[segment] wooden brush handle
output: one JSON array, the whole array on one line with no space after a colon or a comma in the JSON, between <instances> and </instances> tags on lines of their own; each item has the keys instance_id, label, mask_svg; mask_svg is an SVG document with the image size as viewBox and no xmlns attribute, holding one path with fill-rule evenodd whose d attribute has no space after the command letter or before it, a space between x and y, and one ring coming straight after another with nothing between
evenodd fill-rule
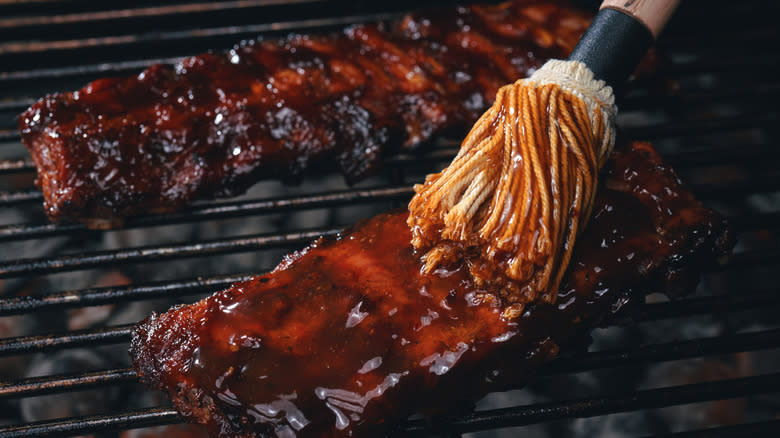
<instances>
[{"instance_id":1,"label":"wooden brush handle","mask_svg":"<svg viewBox=\"0 0 780 438\"><path fill-rule=\"evenodd\" d=\"M608 8L620 11L634 18L646 26L656 39L679 3L679 0L604 0L600 9Z\"/></svg>"}]
</instances>

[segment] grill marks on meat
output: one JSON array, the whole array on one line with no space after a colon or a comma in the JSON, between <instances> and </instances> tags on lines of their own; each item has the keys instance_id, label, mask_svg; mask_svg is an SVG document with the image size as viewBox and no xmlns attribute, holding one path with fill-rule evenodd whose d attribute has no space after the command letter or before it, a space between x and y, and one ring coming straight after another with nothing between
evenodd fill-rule
<instances>
[{"instance_id":1,"label":"grill marks on meat","mask_svg":"<svg viewBox=\"0 0 780 438\"><path fill-rule=\"evenodd\" d=\"M648 144L638 143L613 155L589 225L580 238L556 304L530 305L517 320L504 321L494 303L478 301L467 268L452 265L430 274L422 274L419 256L411 247L406 211L384 214L369 220L331 240L321 240L288 258L272 272L241 283L194 304L182 306L144 320L135 328L131 350L135 366L145 384L167 392L182 415L207 426L212 436L345 436L362 433L369 435L418 409L430 414L447 412L456 400L475 399L497 385L522 382L535 369L558 354L560 346L571 348L582 343L581 336L608 316L650 291L678 292L693 289L701 269L726 254L732 245L724 220L716 213L700 206Z\"/></svg>"},{"instance_id":2,"label":"grill marks on meat","mask_svg":"<svg viewBox=\"0 0 780 438\"><path fill-rule=\"evenodd\" d=\"M210 53L189 58L174 66L155 65L134 77L95 80L79 91L46 96L19 117L21 135L38 169L38 183L44 194L46 212L52 220L81 221L94 228L117 226L129 215L175 210L197 199L240 194L261 177L297 181L307 171L336 164L351 183L374 170L384 155L400 147L410 148L452 129L460 134L483 112L499 87L524 76L549 58L567 56L586 27L589 19L581 12L552 0L515 0L501 5L460 7L410 15L395 23L358 25L337 33L321 35L292 35L281 40L252 41L224 53Z\"/></svg>"}]
</instances>

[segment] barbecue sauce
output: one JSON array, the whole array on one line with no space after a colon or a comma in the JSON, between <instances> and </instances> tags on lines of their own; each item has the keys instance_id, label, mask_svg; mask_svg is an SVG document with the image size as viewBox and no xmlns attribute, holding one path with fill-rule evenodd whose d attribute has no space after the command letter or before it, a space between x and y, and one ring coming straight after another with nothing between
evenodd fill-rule
<instances>
[{"instance_id":1,"label":"barbecue sauce","mask_svg":"<svg viewBox=\"0 0 780 438\"><path fill-rule=\"evenodd\" d=\"M418 410L430 415L452 412L497 386L521 383L534 368L557 356L561 347L571 350L582 343L585 332L650 290L691 288L701 266L711 263L731 247L724 220L692 199L648 145L636 143L629 152L618 153L608 165L608 177L596 200L592 219L579 241L556 304L530 304L518 318L505 320L491 290L476 288L466 266L444 266L424 274L419 256L411 246L406 212L399 211L374 217L333 239L322 239L285 259L274 271L237 284L197 303L151 317L136 327L131 352L137 370L146 383L167 391L182 414L206 425L213 436L369 436Z\"/></svg>"}]
</instances>

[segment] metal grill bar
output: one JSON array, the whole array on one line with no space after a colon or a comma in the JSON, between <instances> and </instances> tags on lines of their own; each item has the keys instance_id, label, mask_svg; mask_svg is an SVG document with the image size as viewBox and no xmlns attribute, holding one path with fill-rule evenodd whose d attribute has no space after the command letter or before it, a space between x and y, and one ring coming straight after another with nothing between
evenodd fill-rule
<instances>
[{"instance_id":1,"label":"metal grill bar","mask_svg":"<svg viewBox=\"0 0 780 438\"><path fill-rule=\"evenodd\" d=\"M28 97L24 97L22 98L18 98L6 99L0 100L0 111L22 111L26 108L30 106L37 101L37 99Z\"/></svg>"},{"instance_id":2,"label":"metal grill bar","mask_svg":"<svg viewBox=\"0 0 780 438\"><path fill-rule=\"evenodd\" d=\"M435 428L436 431L465 432L489 428L520 426L558 419L594 416L643 409L650 409L719 399L736 398L754 394L762 394L780 391L780 373L752 377L637 391L616 397L612 396L574 400L550 404L491 410L473 414ZM73 418L0 428L0 438L6 438L85 434L126 427L139 427L173 423L181 420L176 410L168 408L155 408L108 415ZM422 420L408 422L402 429L404 433L418 435L424 434L430 430Z\"/></svg>"},{"instance_id":3,"label":"metal grill bar","mask_svg":"<svg viewBox=\"0 0 780 438\"><path fill-rule=\"evenodd\" d=\"M43 79L62 78L77 76L105 74L115 74L123 72L137 71L148 67L154 64L174 64L186 58L178 55L177 57L171 57L126 61L111 62L94 64L26 70L6 72L0 72L0 87L12 84L19 81L34 81Z\"/></svg>"},{"instance_id":4,"label":"metal grill bar","mask_svg":"<svg viewBox=\"0 0 780 438\"><path fill-rule=\"evenodd\" d=\"M664 154L665 161L679 170L689 167L711 165L754 163L757 158L773 157L777 154L778 146L773 144L757 144L745 149L719 149L711 147L687 148L683 151L668 152ZM458 147L433 148L421 155L421 154L400 153L388 158L383 162L387 166L396 166L413 163L439 161L443 162L451 160L458 153ZM0 175L13 173L32 172L36 170L33 161L25 158L11 161L0 161Z\"/></svg>"},{"instance_id":5,"label":"metal grill bar","mask_svg":"<svg viewBox=\"0 0 780 438\"><path fill-rule=\"evenodd\" d=\"M4 6L11 5L25 4L36 3L47 3L51 2L64 1L62 0L0 0L0 5Z\"/></svg>"},{"instance_id":6,"label":"metal grill bar","mask_svg":"<svg viewBox=\"0 0 780 438\"><path fill-rule=\"evenodd\" d=\"M176 19L176 15L214 11L241 10L263 6L284 5L293 5L322 2L326 0L241 0L239 1L230 1L199 3L192 3L166 6L148 7L90 12L85 12L73 14L34 16L4 19L0 19L0 29L15 29L33 26L47 26L65 24L93 24L101 21L134 18L144 18L157 17L164 15L171 19Z\"/></svg>"},{"instance_id":7,"label":"metal grill bar","mask_svg":"<svg viewBox=\"0 0 780 438\"><path fill-rule=\"evenodd\" d=\"M15 10L21 6L39 5L44 6L51 6L59 4L66 4L71 5L79 3L72 0L0 0L0 6L5 7L11 6Z\"/></svg>"},{"instance_id":8,"label":"metal grill bar","mask_svg":"<svg viewBox=\"0 0 780 438\"><path fill-rule=\"evenodd\" d=\"M70 375L48 376L25 379L17 382L5 383L0 382L0 399L24 396L36 396L69 391L86 389L111 384L116 384L137 381L137 375L134 369L117 369Z\"/></svg>"},{"instance_id":9,"label":"metal grill bar","mask_svg":"<svg viewBox=\"0 0 780 438\"><path fill-rule=\"evenodd\" d=\"M719 149L695 148L665 153L665 160L679 170L691 167L728 163L732 165L744 163L754 164L757 158L774 157L777 152L777 146L770 144L759 144L746 149ZM238 210L257 211L258 203L284 203L284 199L247 202L243 206L235 205L229 208L221 203L219 211L210 206L191 210L184 214L161 216L147 216L141 219L130 220L126 227L145 226L155 224L181 223L184 218L191 217L203 220L214 217L234 217ZM390 199L396 196L400 197L413 193L408 185L380 189L362 190L359 197L350 196L354 191L322 194L322 199L315 200L302 197L294 207L309 208L306 204L320 204L327 207L332 197L338 204L348 199L351 203L373 197L379 199ZM73 232L84 227L71 225L67 226L48 224L44 226L12 226L0 227L0 240L7 239L41 237L55 235L65 232ZM458 151L457 147L434 148L421 155L401 153L385 160L387 166L398 166L411 163L443 161L451 160ZM42 201L42 193L36 189L20 192L0 192L0 204L13 205L18 203L37 202ZM22 172L36 170L31 160L0 161L0 174ZM743 187L728 184L732 193L741 194L750 189L750 185ZM712 187L704 186L697 189L705 192L722 193L722 188L716 185ZM770 185L769 189L773 189L774 185Z\"/></svg>"},{"instance_id":10,"label":"metal grill bar","mask_svg":"<svg viewBox=\"0 0 780 438\"><path fill-rule=\"evenodd\" d=\"M780 329L757 332L723 336L642 346L632 350L620 349L592 352L570 358L556 360L546 365L540 374L544 376L563 373L576 373L598 369L622 367L642 363L650 363L681 360L703 356L719 354L726 354L780 347Z\"/></svg>"},{"instance_id":11,"label":"metal grill bar","mask_svg":"<svg viewBox=\"0 0 780 438\"><path fill-rule=\"evenodd\" d=\"M404 13L383 12L379 13L352 15L247 25L173 31L80 39L51 41L33 42L0 43L0 56L15 54L33 55L43 53L100 48L105 49L114 49L140 43L156 43L176 41L187 41L188 43L204 39L212 39L216 37L229 37L237 39L244 37L253 37L259 34L267 34L295 31L299 32L330 28L368 22L377 22L400 18Z\"/></svg>"},{"instance_id":12,"label":"metal grill bar","mask_svg":"<svg viewBox=\"0 0 780 438\"><path fill-rule=\"evenodd\" d=\"M28 190L30 191L14 192L0 192L0 207L6 207L13 206L18 204L36 202L43 202L43 197L41 192L37 190Z\"/></svg>"},{"instance_id":13,"label":"metal grill bar","mask_svg":"<svg viewBox=\"0 0 780 438\"><path fill-rule=\"evenodd\" d=\"M0 130L0 142L9 141L13 141L17 142L20 141L20 136L17 130Z\"/></svg>"},{"instance_id":14,"label":"metal grill bar","mask_svg":"<svg viewBox=\"0 0 780 438\"><path fill-rule=\"evenodd\" d=\"M46 26L68 24L97 23L101 21L134 18L150 18L164 16L169 19L175 19L177 15L215 11L228 11L279 5L290 5L321 2L324 0L244 0L242 1L225 1L210 3L189 3L166 6L139 7L127 9L107 10L84 12L76 14L69 14L34 16L29 16L6 19L0 19L0 28L9 29L15 29L33 26ZM724 28L723 36L719 34L714 36L718 44L744 44L766 39L769 33L765 30L760 29L749 32L730 31ZM694 37L673 35L675 29L668 29L664 39L660 42L659 46L665 49L682 47L691 48L703 43Z\"/></svg>"},{"instance_id":15,"label":"metal grill bar","mask_svg":"<svg viewBox=\"0 0 780 438\"><path fill-rule=\"evenodd\" d=\"M711 314L759 309L760 308L771 309L780 304L780 292L772 290L745 292L724 295L701 297L642 305L631 309L630 314L631 319L638 322L644 322L706 314Z\"/></svg>"},{"instance_id":16,"label":"metal grill bar","mask_svg":"<svg viewBox=\"0 0 780 438\"><path fill-rule=\"evenodd\" d=\"M394 187L371 189L328 192L303 196L208 204L189 208L176 213L129 218L123 228L127 229L225 219L290 211L297 211L310 209L395 200L404 201L409 199L413 193L412 187L408 185ZM101 232L97 230L90 230L81 224L60 224L47 223L38 225L22 224L0 226L0 242L39 238L46 238L68 236L78 233L93 232ZM730 217L730 221L742 230L764 227L773 227L779 223L780 213L758 213L753 215ZM704 188L711 193L721 193L715 188ZM410 155L409 161L414 161Z\"/></svg>"},{"instance_id":17,"label":"metal grill bar","mask_svg":"<svg viewBox=\"0 0 780 438\"><path fill-rule=\"evenodd\" d=\"M47 351L60 348L67 348L86 345L102 345L129 341L132 332L133 324L99 329L76 331L61 335L42 335L0 339L0 357L37 351Z\"/></svg>"},{"instance_id":18,"label":"metal grill bar","mask_svg":"<svg viewBox=\"0 0 780 438\"><path fill-rule=\"evenodd\" d=\"M84 417L46 422L32 423L21 426L16 426L0 428L0 438L38 437L53 436L80 435L109 430L169 424L182 421L175 410L168 408L154 408L150 409L132 411L108 415Z\"/></svg>"},{"instance_id":19,"label":"metal grill bar","mask_svg":"<svg viewBox=\"0 0 780 438\"><path fill-rule=\"evenodd\" d=\"M5 174L14 173L29 172L36 171L33 163L31 160L23 159L22 160L8 161L4 161L0 162L0 175Z\"/></svg>"},{"instance_id":20,"label":"metal grill bar","mask_svg":"<svg viewBox=\"0 0 780 438\"><path fill-rule=\"evenodd\" d=\"M780 112L745 113L736 115L716 116L702 119L670 121L651 125L640 125L624 126L621 130L630 138L648 140L656 140L661 138L697 136L725 131L734 131L744 129L757 129L771 126L780 120ZM0 141L7 140L20 140L18 131L0 131Z\"/></svg>"},{"instance_id":21,"label":"metal grill bar","mask_svg":"<svg viewBox=\"0 0 780 438\"><path fill-rule=\"evenodd\" d=\"M433 428L437 431L469 432L482 429L520 426L565 418L580 418L645 409L651 409L712 400L743 397L749 395L772 393L780 390L780 373L759 376L695 384L690 384L658 389L642 390L622 395L583 399L554 403L536 405L528 407L516 407L475 413L442 426ZM409 423L404 429L405 432L419 434L430 431L423 420L418 420Z\"/></svg>"},{"instance_id":22,"label":"metal grill bar","mask_svg":"<svg viewBox=\"0 0 780 438\"><path fill-rule=\"evenodd\" d=\"M414 191L408 185L403 187L360 191L350 191L296 198L282 198L280 202L269 200L260 200L205 206L170 215L140 217L136 220L130 219L123 229L196 222L288 211L338 206L366 202L379 202L385 200L408 200ZM90 230L80 224L49 224L29 225L24 224L0 226L0 242L38 238L64 237L86 232L101 232L101 230ZM774 212L730 217L729 222L740 231L745 231L776 228L780 225L780 212Z\"/></svg>"},{"instance_id":23,"label":"metal grill bar","mask_svg":"<svg viewBox=\"0 0 780 438\"><path fill-rule=\"evenodd\" d=\"M641 88L662 78L682 77L707 73L720 72L743 71L777 66L780 61L780 56L772 53L766 53L759 56L754 54L735 54L727 58L699 59L687 62L682 61L659 67L658 73L640 78L631 85L632 88ZM113 75L124 72L137 71L158 63L173 64L186 58L182 56L126 61L117 61L69 66L5 72L0 72L0 88L8 82L29 81L45 79L64 79L72 77L92 75Z\"/></svg>"},{"instance_id":24,"label":"metal grill bar","mask_svg":"<svg viewBox=\"0 0 780 438\"><path fill-rule=\"evenodd\" d=\"M694 147L689 145L683 150L676 150L664 151L662 154L664 161L678 170L692 168L700 166L725 165L731 166L745 163L754 164L757 158L777 158L779 148L776 144L762 143L756 143L744 148L737 149L733 148L721 148L711 145ZM399 153L387 159L385 163L391 165L418 163L422 161L449 161L458 153L460 143L457 139L442 139L438 142L446 147L434 148L422 154Z\"/></svg>"},{"instance_id":25,"label":"metal grill bar","mask_svg":"<svg viewBox=\"0 0 780 438\"><path fill-rule=\"evenodd\" d=\"M148 284L83 289L41 296L12 297L0 299L0 317L50 310L92 306L113 303L208 293L225 288L236 282L247 280L256 274L241 273L229 275L196 278L191 280L159 282ZM629 316L632 320L640 322L691 316L700 314L730 311L732 312L763 307L768 308L780 304L780 293L774 289L768 290L744 292L726 295L691 298L660 303L647 304L633 308Z\"/></svg>"},{"instance_id":26,"label":"metal grill bar","mask_svg":"<svg viewBox=\"0 0 780 438\"><path fill-rule=\"evenodd\" d=\"M127 325L109 328L76 331L64 334L51 334L0 339L0 357L17 354L45 351L62 348L71 348L91 343L108 344L128 341L133 325ZM706 307L707 303L699 303L700 309L693 308L694 313L701 313L701 307ZM742 300L743 307L747 300ZM770 303L776 300L769 299ZM650 321L649 317L644 321Z\"/></svg>"},{"instance_id":27,"label":"metal grill bar","mask_svg":"<svg viewBox=\"0 0 780 438\"><path fill-rule=\"evenodd\" d=\"M103 266L164 260L243 252L269 248L286 247L308 243L322 236L332 236L338 234L342 229L323 229L281 234L267 234L207 241L202 241L197 243L160 246L150 246L122 249L114 251L96 251L73 255L23 259L0 263L0 278L6 278L81 270ZM734 254L721 269L751 266L759 266L776 262L780 255L780 247L766 249L752 250Z\"/></svg>"},{"instance_id":28,"label":"metal grill bar","mask_svg":"<svg viewBox=\"0 0 780 438\"><path fill-rule=\"evenodd\" d=\"M766 83L752 83L748 85L738 84L726 87L695 89L687 89L683 92L657 93L629 96L620 101L620 108L621 114L633 111L645 110L655 107L662 107L672 105L684 105L689 108L696 106L727 102L732 103L757 100L761 98L766 99L780 94L780 83L774 82ZM0 111L6 111L19 113L35 103L36 99L26 98L21 98L13 100L0 101ZM18 138L18 134L13 123L5 123L2 127L7 129L0 132L0 139L11 140Z\"/></svg>"},{"instance_id":29,"label":"metal grill bar","mask_svg":"<svg viewBox=\"0 0 780 438\"><path fill-rule=\"evenodd\" d=\"M199 243L164 246L154 246L124 249L116 251L98 251L76 255L69 255L22 260L0 264L0 278L45 274L92 268L101 266L180 258L195 257L228 253L236 253L278 247L283 247L308 243L322 236L333 236L342 230L339 229L323 229L283 234L259 235L199 242Z\"/></svg>"},{"instance_id":30,"label":"metal grill bar","mask_svg":"<svg viewBox=\"0 0 780 438\"><path fill-rule=\"evenodd\" d=\"M372 189L337 191L293 197L276 198L214 204L192 207L176 213L152 216L129 218L123 229L153 226L186 223L218 219L225 219L253 215L338 206L358 203L377 202L410 198L414 190L409 186L392 187ZM18 225L0 226L0 242L14 240L71 235L77 232L88 232L85 226L78 224L54 224L48 223L40 225Z\"/></svg>"},{"instance_id":31,"label":"metal grill bar","mask_svg":"<svg viewBox=\"0 0 780 438\"><path fill-rule=\"evenodd\" d=\"M768 174L762 173L749 175L750 180L717 183L697 184L686 184L700 200L727 200L731 198L738 198L754 194L769 193L780 191L780 180L774 172ZM36 190L15 192L0 192L0 208L24 203L43 202L42 192ZM140 222L153 221L161 216L149 216L145 219L136 219ZM394 186L387 189L401 191L403 186ZM36 229L47 235L46 227ZM403 195L399 194L399 198Z\"/></svg>"},{"instance_id":32,"label":"metal grill bar","mask_svg":"<svg viewBox=\"0 0 780 438\"><path fill-rule=\"evenodd\" d=\"M733 305L735 310L741 310L760 305L777 303L780 299L770 291L752 294L692 299L680 301L679 310L674 308L669 314L663 313L674 303L665 303L649 304L642 306L636 315L631 316L638 321L646 322L654 320L693 315L722 310L729 305ZM104 343L124 342L129 335L132 325L128 325L109 329L85 330L63 334L51 334L0 339L0 356L41 351L56 348L68 348L78 346L90 340L98 340ZM111 331L106 335L105 330ZM52 339L51 343L45 342Z\"/></svg>"},{"instance_id":33,"label":"metal grill bar","mask_svg":"<svg viewBox=\"0 0 780 438\"><path fill-rule=\"evenodd\" d=\"M252 277L252 274L235 274L222 276L204 277L186 281L161 282L145 285L138 285L84 289L37 297L29 296L0 299L0 317L48 310L92 306L104 304L144 300L165 297L172 297L212 292L229 287L233 283L244 281Z\"/></svg>"},{"instance_id":34,"label":"metal grill bar","mask_svg":"<svg viewBox=\"0 0 780 438\"><path fill-rule=\"evenodd\" d=\"M585 353L569 358L556 360L546 365L539 375L544 376L566 373L579 373L598 369L624 367L640 363L650 363L676 361L711 355L720 355L774 348L780 347L780 329L767 331L698 339L643 346L631 350L619 349ZM100 385L125 383L137 380L135 371L128 368L76 374L39 377L13 382L0 382L0 399L4 398L38 396L52 393L84 389Z\"/></svg>"}]
</instances>

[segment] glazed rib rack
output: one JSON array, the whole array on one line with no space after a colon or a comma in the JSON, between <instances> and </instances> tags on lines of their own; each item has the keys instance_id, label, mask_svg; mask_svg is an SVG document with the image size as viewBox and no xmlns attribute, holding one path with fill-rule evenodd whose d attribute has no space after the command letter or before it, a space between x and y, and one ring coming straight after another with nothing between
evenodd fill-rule
<instances>
[{"instance_id":1,"label":"glazed rib rack","mask_svg":"<svg viewBox=\"0 0 780 438\"><path fill-rule=\"evenodd\" d=\"M355 2L320 0L288 0L113 2L110 6L75 0L0 2L0 288L0 437L103 434L119 436L125 429L180 422L175 411L152 396L138 384L124 354L133 323L147 312L194 299L274 266L281 255L364 217L404 204L411 195L411 184L445 164L457 151L458 139L442 139L420 155L391 156L381 174L350 188L337 176L315 177L297 188L266 181L236 200L201 202L180 213L132 218L124 231L87 231L82 225L48 224L41 208L41 195L32 184L34 169L14 128L14 117L46 92L75 89L97 77L132 74L155 62L173 62L185 55L223 48L253 36L332 29L359 22L391 19L420 6L418 2ZM652 297L632 314L633 321L611 321L614 327L597 331L592 349L555 362L530 387L530 396L495 393L488 398L504 399L503 404L485 404L472 416L430 423L415 418L400 426L399 434L457 436L468 432L534 425L545 430L575 430L577 418L591 418L589 426L611 418L662 418L667 422L637 431L628 427L626 436L666 436L689 429L703 429L704 436L771 436L780 430L780 355L780 327L777 323L780 295L775 279L780 259L780 190L777 99L780 95L780 32L773 21L780 8L773 2L711 2L687 0L659 44L666 59L659 71L632 84L620 104L623 136L652 141L699 198L731 218L741 242L722 270L706 275L695 295L675 302ZM23 406L57 393L66 404L85 390L111 392L110 402L85 415L30 419ZM694 405L744 410L743 415L692 426L674 422L674 414ZM100 357L99 363L32 377L35 364L53 362L75 350ZM621 376L635 385L588 386L582 376ZM664 378L664 366L705 371L682 373L679 379ZM565 391L555 387L554 381L576 382ZM707 20L695 15L707 4ZM670 415L653 415L666 406ZM111 316L94 316L107 308Z\"/></svg>"}]
</instances>

